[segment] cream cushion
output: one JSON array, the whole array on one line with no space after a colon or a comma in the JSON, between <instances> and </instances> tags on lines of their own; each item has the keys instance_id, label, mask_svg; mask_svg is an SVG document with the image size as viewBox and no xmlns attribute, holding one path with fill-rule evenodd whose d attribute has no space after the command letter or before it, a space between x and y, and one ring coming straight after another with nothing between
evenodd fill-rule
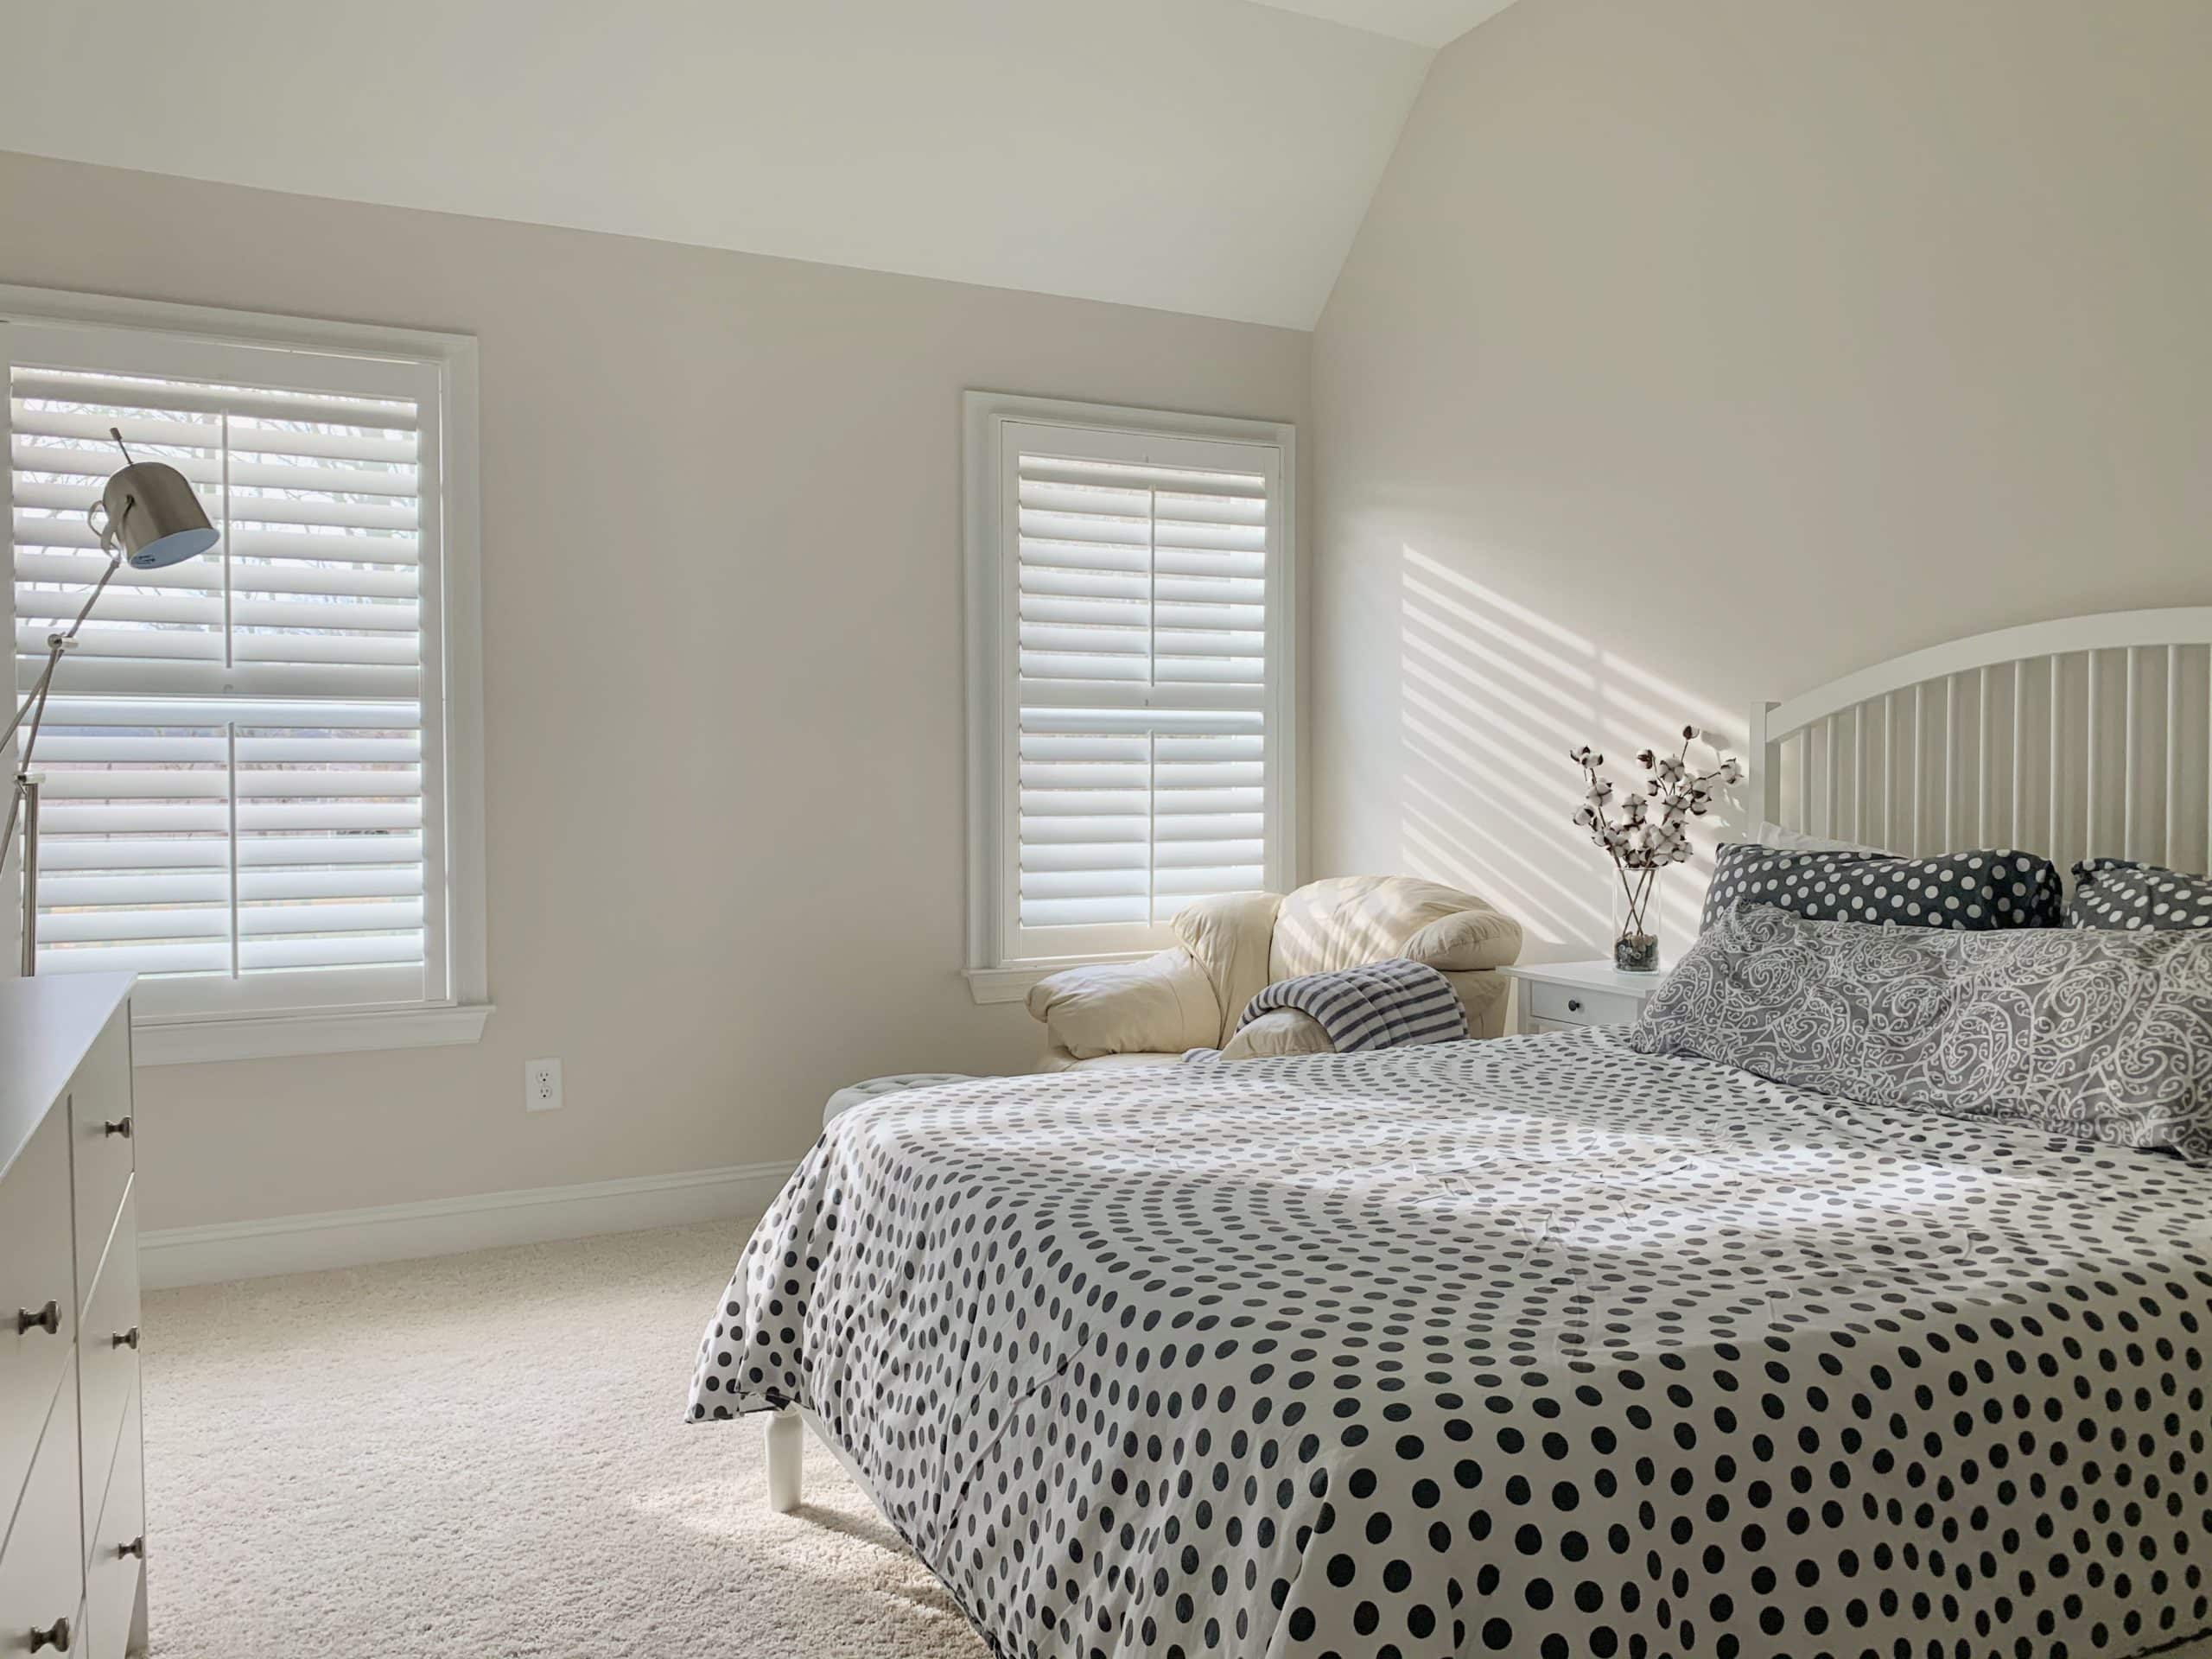
<instances>
[{"instance_id":1,"label":"cream cushion","mask_svg":"<svg viewBox=\"0 0 2212 1659\"><path fill-rule=\"evenodd\" d=\"M1077 1060L1138 1052L1180 1053L1189 1048L1216 1046L1224 1017L1207 973L1190 953L1178 946L1140 962L1087 965L1063 970L1031 987L1026 1000L1031 1015L1046 1025L1053 1043Z\"/></svg>"},{"instance_id":2,"label":"cream cushion","mask_svg":"<svg viewBox=\"0 0 2212 1659\"><path fill-rule=\"evenodd\" d=\"M1286 1010L1236 1029L1243 1011L1260 989L1275 981L1402 956L1443 971L1466 1010L1471 1036L1500 1035L1508 985L1495 969L1516 959L1521 939L1519 925L1474 895L1413 877L1349 877L1314 882L1286 897L1265 893L1232 893L1196 901L1178 915L1173 926L1182 944L1139 962L1084 966L1057 972L1031 988L1026 1002L1032 1015L1048 1027L1044 1069L1173 1062L1190 1048L1218 1047L1228 1058L1329 1052L1318 1022Z\"/></svg>"},{"instance_id":3,"label":"cream cushion","mask_svg":"<svg viewBox=\"0 0 2212 1659\"><path fill-rule=\"evenodd\" d=\"M1324 1028L1313 1016L1295 1009L1274 1009L1261 1015L1232 1035L1220 1046L1221 1059L1230 1061L1277 1056L1327 1053L1334 1051Z\"/></svg>"},{"instance_id":4,"label":"cream cushion","mask_svg":"<svg viewBox=\"0 0 2212 1659\"><path fill-rule=\"evenodd\" d=\"M1208 978L1221 1013L1218 1027L1202 1046L1217 1046L1227 1041L1250 999L1270 982L1270 943L1283 899L1280 894L1256 892L1224 895L1188 906L1174 918L1173 927L1185 947Z\"/></svg>"},{"instance_id":5,"label":"cream cushion","mask_svg":"<svg viewBox=\"0 0 2212 1659\"><path fill-rule=\"evenodd\" d=\"M1416 878L1356 876L1329 879L1304 886L1283 899L1276 916L1271 950L1270 982L1333 970L1402 956L1447 972L1484 971L1509 964L1516 958L1522 938L1518 925L1463 892Z\"/></svg>"}]
</instances>

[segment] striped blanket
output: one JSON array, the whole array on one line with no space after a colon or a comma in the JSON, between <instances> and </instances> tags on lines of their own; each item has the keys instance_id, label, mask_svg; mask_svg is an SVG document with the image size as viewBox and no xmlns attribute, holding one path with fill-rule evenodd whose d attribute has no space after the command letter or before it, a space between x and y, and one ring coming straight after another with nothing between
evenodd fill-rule
<instances>
[{"instance_id":1,"label":"striped blanket","mask_svg":"<svg viewBox=\"0 0 2212 1659\"><path fill-rule=\"evenodd\" d=\"M1336 1052L1344 1053L1408 1045L1465 1039L1470 1034L1463 1006L1444 976L1435 969L1402 957L1278 982L1262 989L1247 1006L1238 1023L1239 1030L1268 1012L1287 1008L1308 1014L1322 1027Z\"/></svg>"}]
</instances>

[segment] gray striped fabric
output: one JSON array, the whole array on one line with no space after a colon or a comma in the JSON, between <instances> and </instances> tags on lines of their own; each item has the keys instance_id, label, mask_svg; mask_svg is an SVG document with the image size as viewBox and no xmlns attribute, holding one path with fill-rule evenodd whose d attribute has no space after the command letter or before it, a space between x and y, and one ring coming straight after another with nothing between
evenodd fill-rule
<instances>
[{"instance_id":1,"label":"gray striped fabric","mask_svg":"<svg viewBox=\"0 0 2212 1659\"><path fill-rule=\"evenodd\" d=\"M1465 1039L1469 1034L1464 1007L1445 976L1435 969L1402 957L1282 981L1264 988L1249 1003L1238 1022L1239 1030L1267 1012L1286 1008L1305 1013L1320 1024L1336 1052L1342 1053L1409 1045Z\"/></svg>"}]
</instances>

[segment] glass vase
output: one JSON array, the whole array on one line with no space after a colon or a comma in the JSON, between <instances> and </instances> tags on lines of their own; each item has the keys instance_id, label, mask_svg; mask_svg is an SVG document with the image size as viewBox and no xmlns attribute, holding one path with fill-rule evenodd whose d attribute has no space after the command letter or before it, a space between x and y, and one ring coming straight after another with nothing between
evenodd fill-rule
<instances>
[{"instance_id":1,"label":"glass vase","mask_svg":"<svg viewBox=\"0 0 2212 1659\"><path fill-rule=\"evenodd\" d=\"M1662 869L1618 869L1614 894L1615 931L1612 962L1617 969L1628 972L1655 972L1659 967Z\"/></svg>"}]
</instances>

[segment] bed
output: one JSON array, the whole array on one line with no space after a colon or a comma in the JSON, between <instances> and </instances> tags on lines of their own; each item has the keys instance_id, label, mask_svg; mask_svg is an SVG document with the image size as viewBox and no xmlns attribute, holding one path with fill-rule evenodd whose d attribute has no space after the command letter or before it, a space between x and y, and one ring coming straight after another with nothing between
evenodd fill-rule
<instances>
[{"instance_id":1,"label":"bed","mask_svg":"<svg viewBox=\"0 0 2212 1659\"><path fill-rule=\"evenodd\" d=\"M2157 1153L2086 1147L2019 1125L1889 1110L1584 1032L1226 1067L976 1081L884 1098L834 1122L753 1234L701 1347L690 1406L695 1418L772 1413L772 1487L795 1502L797 1414L804 1413L999 1654L1011 1656L2143 1654L2212 1630L2212 1465L2202 1343L2212 1309L2212 1172ZM2050 786L1990 734L2036 726L2026 662L2083 652L2088 769L2119 764L2128 804L2079 796L2088 837L2159 834L2168 850L2204 830L2202 745L2186 729L2212 613L2101 618L1961 643L1758 715L1753 808L1802 818L1910 802L1914 820L2045 800L2062 844L2074 782ZM2063 664L2052 663L2048 770L2070 780ZM1909 751L1893 715L1877 761L1864 753L1871 703L1912 703ZM2096 705L2112 652L2124 653L2125 698ZM1849 776L1837 735L1846 712L1863 747ZM1922 668L1943 677L1938 736Z\"/></svg>"}]
</instances>

